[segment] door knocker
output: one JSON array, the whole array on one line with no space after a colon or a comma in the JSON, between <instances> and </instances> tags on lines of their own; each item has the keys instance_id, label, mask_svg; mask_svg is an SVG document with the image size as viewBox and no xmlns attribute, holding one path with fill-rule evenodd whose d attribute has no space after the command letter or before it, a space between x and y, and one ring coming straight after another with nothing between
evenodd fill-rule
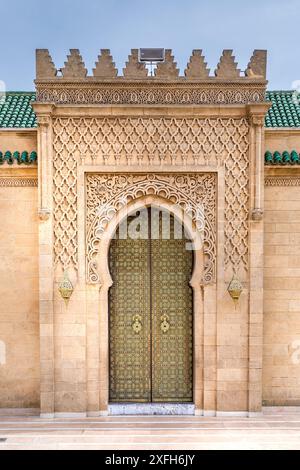
<instances>
[{"instance_id":1,"label":"door knocker","mask_svg":"<svg viewBox=\"0 0 300 470\"><path fill-rule=\"evenodd\" d=\"M138 315L134 315L133 318L132 328L135 333L138 334L141 332L142 328L142 319L141 315L137 314Z\"/></svg>"},{"instance_id":2,"label":"door knocker","mask_svg":"<svg viewBox=\"0 0 300 470\"><path fill-rule=\"evenodd\" d=\"M170 328L169 317L169 316L165 314L161 316L161 330L163 333L167 333Z\"/></svg>"}]
</instances>

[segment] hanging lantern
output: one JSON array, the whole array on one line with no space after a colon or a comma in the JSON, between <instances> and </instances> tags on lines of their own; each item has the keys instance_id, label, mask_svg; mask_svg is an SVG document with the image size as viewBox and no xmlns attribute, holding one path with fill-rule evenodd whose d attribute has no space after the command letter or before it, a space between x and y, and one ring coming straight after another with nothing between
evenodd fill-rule
<instances>
[{"instance_id":1,"label":"hanging lantern","mask_svg":"<svg viewBox=\"0 0 300 470\"><path fill-rule=\"evenodd\" d=\"M74 290L73 286L68 276L67 270L64 271L64 276L63 280L59 283L59 287L58 289L60 293L66 304L67 305L70 298Z\"/></svg>"},{"instance_id":2,"label":"hanging lantern","mask_svg":"<svg viewBox=\"0 0 300 470\"><path fill-rule=\"evenodd\" d=\"M240 296L243 290L243 286L242 284L236 276L237 275L234 275L228 287L228 291L235 304L239 301Z\"/></svg>"}]
</instances>

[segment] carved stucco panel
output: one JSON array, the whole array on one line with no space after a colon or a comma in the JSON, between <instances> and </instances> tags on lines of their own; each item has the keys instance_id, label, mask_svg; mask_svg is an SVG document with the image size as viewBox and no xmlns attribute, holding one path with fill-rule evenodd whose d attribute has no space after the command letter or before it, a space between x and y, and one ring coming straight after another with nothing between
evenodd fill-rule
<instances>
[{"instance_id":1,"label":"carved stucco panel","mask_svg":"<svg viewBox=\"0 0 300 470\"><path fill-rule=\"evenodd\" d=\"M246 119L222 118L149 118L145 117L133 118L61 118L53 118L54 150L54 241L55 260L65 268L71 266L77 270L78 265L77 216L77 167L89 159L104 166L108 161L115 166L134 163L153 165L153 171L163 171L164 165L171 164L183 172L185 164L208 165L217 167L224 165L225 177L225 266L237 272L241 268L246 271L248 267L248 226L249 204L249 125ZM206 241L211 240L207 234ZM87 269L91 270L92 262ZM189 199L193 200L190 192ZM90 274L86 273L90 281Z\"/></svg>"},{"instance_id":2,"label":"carved stucco panel","mask_svg":"<svg viewBox=\"0 0 300 470\"><path fill-rule=\"evenodd\" d=\"M248 257L249 253L248 246L249 216L249 153L248 155L249 143L248 138L249 130L248 123L241 119L237 136L234 126L226 128L231 136L227 146L227 153L224 160L225 170L225 268L230 267L235 274L242 271L248 271Z\"/></svg>"},{"instance_id":3,"label":"carved stucco panel","mask_svg":"<svg viewBox=\"0 0 300 470\"><path fill-rule=\"evenodd\" d=\"M134 104L153 105L158 104L171 105L178 104L182 105L205 104L246 104L263 102L265 98L265 84L251 84L247 83L243 84L225 84L210 84L206 86L198 84L194 86L156 86L154 87L142 85L128 86L107 85L102 87L98 85L92 86L88 84L71 86L66 84L45 84L37 83L37 101L42 102L54 102L60 104L105 104L109 105L116 104Z\"/></svg>"},{"instance_id":4,"label":"carved stucco panel","mask_svg":"<svg viewBox=\"0 0 300 470\"><path fill-rule=\"evenodd\" d=\"M38 185L38 179L33 177L10 177L6 176L8 177L0 177L0 187L37 187Z\"/></svg>"},{"instance_id":5,"label":"carved stucco panel","mask_svg":"<svg viewBox=\"0 0 300 470\"><path fill-rule=\"evenodd\" d=\"M152 165L157 166L172 165L176 166L193 165L223 165L224 161L234 157L238 163L243 159L248 159L248 137L249 127L246 119L201 118L154 118L146 117L116 118L111 117L107 118L54 118L54 150L60 159L64 158L64 153L72 157L74 156L79 163L103 165Z\"/></svg>"},{"instance_id":6,"label":"carved stucco panel","mask_svg":"<svg viewBox=\"0 0 300 470\"><path fill-rule=\"evenodd\" d=\"M108 223L120 209L139 197L149 195L155 195L165 199L179 206L194 222L198 231L204 234L204 249L205 261L203 282L208 283L215 281L216 268L216 174L212 173L202 174L175 174L171 175L161 174L102 174L88 175L86 181L86 214L87 236L86 242L87 264L87 282L96 283L100 281L96 262L99 247L99 243Z\"/></svg>"},{"instance_id":7,"label":"carved stucco panel","mask_svg":"<svg viewBox=\"0 0 300 470\"><path fill-rule=\"evenodd\" d=\"M298 176L288 176L290 175L284 176L279 176L281 175L277 176L266 176L265 179L265 185L266 187L287 186L287 187L292 186L300 186L300 177Z\"/></svg>"},{"instance_id":8,"label":"carved stucco panel","mask_svg":"<svg viewBox=\"0 0 300 470\"><path fill-rule=\"evenodd\" d=\"M53 192L54 206L54 245L55 263L61 265L63 269L72 267L77 271L78 265L78 238L77 203L77 167L78 161L73 151L72 134L72 126L67 129L61 126L59 121L54 121L54 132L53 182L54 184Z\"/></svg>"}]
</instances>

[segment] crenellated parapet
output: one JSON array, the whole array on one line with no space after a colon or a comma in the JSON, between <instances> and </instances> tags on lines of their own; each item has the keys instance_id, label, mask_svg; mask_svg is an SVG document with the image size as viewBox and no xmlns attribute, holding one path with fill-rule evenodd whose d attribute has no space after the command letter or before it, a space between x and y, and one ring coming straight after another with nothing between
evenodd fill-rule
<instances>
[{"instance_id":1,"label":"crenellated parapet","mask_svg":"<svg viewBox=\"0 0 300 470\"><path fill-rule=\"evenodd\" d=\"M197 49L193 51L183 75L181 75L171 49L164 49L164 62L159 62L155 68L154 74L150 74L146 65L139 60L139 49L132 49L121 75L119 75L109 49L102 49L94 68L89 75L78 49L71 49L63 68L56 68L47 49L39 49L36 53L36 77L37 101L64 104L137 104L150 105L161 104L165 105L214 104L249 104L265 101L267 52L262 50L255 50L248 64L246 71L242 72L235 61L232 50L224 50L214 74L211 74L201 50Z\"/></svg>"},{"instance_id":2,"label":"crenellated parapet","mask_svg":"<svg viewBox=\"0 0 300 470\"><path fill-rule=\"evenodd\" d=\"M253 78L266 77L267 61L267 51L265 50L255 50L252 57L251 58L247 68L245 72L245 75L249 78Z\"/></svg>"},{"instance_id":3,"label":"crenellated parapet","mask_svg":"<svg viewBox=\"0 0 300 470\"><path fill-rule=\"evenodd\" d=\"M224 50L219 63L215 72L215 77L227 80L240 78L241 74L241 71L237 68L237 64L235 61L235 57L232 55L233 51L231 50Z\"/></svg>"},{"instance_id":4,"label":"crenellated parapet","mask_svg":"<svg viewBox=\"0 0 300 470\"><path fill-rule=\"evenodd\" d=\"M39 79L51 79L55 78L57 74L57 70L53 62L49 52L48 49L37 49L36 52L36 78Z\"/></svg>"},{"instance_id":5,"label":"crenellated parapet","mask_svg":"<svg viewBox=\"0 0 300 470\"><path fill-rule=\"evenodd\" d=\"M174 60L174 56L172 54L172 50L170 49L166 49L165 52L165 59L163 62L159 62L155 71L155 75L157 78L166 79L177 79L179 75L179 69L177 68L177 64Z\"/></svg>"},{"instance_id":6,"label":"crenellated parapet","mask_svg":"<svg viewBox=\"0 0 300 470\"><path fill-rule=\"evenodd\" d=\"M203 55L202 54L202 50L193 50L192 54L185 70L185 77L188 79L208 79L209 77L210 70L207 68L207 64Z\"/></svg>"},{"instance_id":7,"label":"crenellated parapet","mask_svg":"<svg viewBox=\"0 0 300 470\"><path fill-rule=\"evenodd\" d=\"M70 49L70 55L68 55L67 60L65 63L65 66L61 70L63 77L67 79L77 79L75 78L84 79L87 75L87 69L86 69L83 61L79 51L78 49Z\"/></svg>"},{"instance_id":8,"label":"crenellated parapet","mask_svg":"<svg viewBox=\"0 0 300 470\"><path fill-rule=\"evenodd\" d=\"M98 60L95 65L95 67L93 70L93 76L99 79L115 78L117 76L118 72L117 68L116 68L111 55L110 54L110 50L108 49L101 49L101 55L98 56Z\"/></svg>"},{"instance_id":9,"label":"crenellated parapet","mask_svg":"<svg viewBox=\"0 0 300 470\"><path fill-rule=\"evenodd\" d=\"M143 79L147 78L148 74L148 71L145 65L146 64L139 61L138 53L138 49L132 49L125 67L123 70L123 75L125 78L132 79Z\"/></svg>"}]
</instances>

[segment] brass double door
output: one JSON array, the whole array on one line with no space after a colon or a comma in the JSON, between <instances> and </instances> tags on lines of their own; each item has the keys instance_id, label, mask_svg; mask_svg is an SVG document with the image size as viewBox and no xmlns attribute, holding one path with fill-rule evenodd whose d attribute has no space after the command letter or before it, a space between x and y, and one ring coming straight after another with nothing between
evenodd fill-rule
<instances>
[{"instance_id":1,"label":"brass double door","mask_svg":"<svg viewBox=\"0 0 300 470\"><path fill-rule=\"evenodd\" d=\"M178 223L169 215L169 229L166 215L152 210L146 209L147 228L140 238L133 238L128 234L130 225L139 214L127 220L124 234L124 222L120 236L121 226L110 244L109 263L113 284L109 293L110 321L110 402L193 402L193 305L192 292L189 282L191 277L193 264L193 255L187 239L179 234L183 232L182 226L178 227Z\"/></svg>"}]
</instances>

